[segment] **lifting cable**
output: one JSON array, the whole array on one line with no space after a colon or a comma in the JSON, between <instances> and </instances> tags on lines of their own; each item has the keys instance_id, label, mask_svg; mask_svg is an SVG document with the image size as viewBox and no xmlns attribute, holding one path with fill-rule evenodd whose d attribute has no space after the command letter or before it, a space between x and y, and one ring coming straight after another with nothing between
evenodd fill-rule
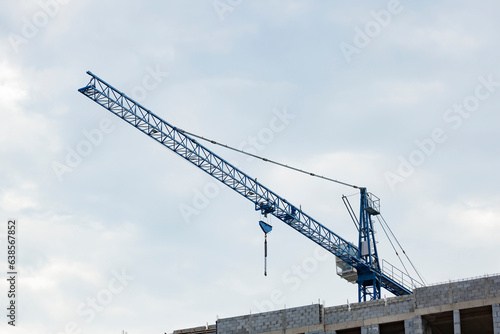
<instances>
[{"instance_id":1,"label":"lifting cable","mask_svg":"<svg viewBox=\"0 0 500 334\"><path fill-rule=\"evenodd\" d=\"M252 157L267 162L289 169L314 177L315 177L329 181L357 189L361 189L361 187L343 182L335 179L313 173L263 157L247 152L243 150L232 147L226 144L219 143L214 140L192 133L176 127L173 128L182 133L208 142L212 144L221 146L227 149L229 149ZM409 277L410 276L407 269L398 253L395 248L394 245L385 228L384 225L385 224L390 233L399 246L409 262L417 274L424 284L426 284L426 282L421 275L412 262L409 258L382 215L378 215L377 217L382 227L394 250L405 270Z\"/></svg>"},{"instance_id":2,"label":"lifting cable","mask_svg":"<svg viewBox=\"0 0 500 334\"><path fill-rule=\"evenodd\" d=\"M421 279L422 283L426 285L427 283L425 279L422 276L408 256L396 237L382 215L378 215L377 217L379 221L381 226L383 226L382 221L384 222L390 233L399 246L405 256L417 274L420 279ZM385 228L384 231L385 233ZM392 241L391 244L392 246ZM406 271L406 266L405 269Z\"/></svg>"},{"instance_id":3,"label":"lifting cable","mask_svg":"<svg viewBox=\"0 0 500 334\"><path fill-rule=\"evenodd\" d=\"M408 271L399 254L394 245L385 228L384 225L380 220L378 217L380 216L377 216L378 221L379 219L380 226L381 226L391 245L400 262L406 272L407 275L411 277L411 276ZM385 220L384 221L385 223Z\"/></svg>"},{"instance_id":4,"label":"lifting cable","mask_svg":"<svg viewBox=\"0 0 500 334\"><path fill-rule=\"evenodd\" d=\"M347 196L343 195L342 194L342 199L347 210L355 226L359 233L359 222L351 205L349 201Z\"/></svg>"},{"instance_id":5,"label":"lifting cable","mask_svg":"<svg viewBox=\"0 0 500 334\"><path fill-rule=\"evenodd\" d=\"M360 187L340 181L327 177L310 172L291 166L272 160L250 153L240 149L235 148L225 144L220 143L215 141L178 128L174 128L177 130L187 135L192 136L197 138L226 148L261 160L283 167L315 177L323 179L329 181L357 189L362 189Z\"/></svg>"}]
</instances>

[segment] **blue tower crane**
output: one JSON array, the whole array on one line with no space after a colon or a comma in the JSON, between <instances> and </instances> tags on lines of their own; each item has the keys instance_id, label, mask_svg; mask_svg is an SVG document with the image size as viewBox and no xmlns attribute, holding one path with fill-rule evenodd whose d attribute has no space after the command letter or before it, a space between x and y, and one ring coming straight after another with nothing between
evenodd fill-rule
<instances>
[{"instance_id":1,"label":"blue tower crane","mask_svg":"<svg viewBox=\"0 0 500 334\"><path fill-rule=\"evenodd\" d=\"M381 287L397 296L411 294L413 289L421 284L393 266L384 261L384 267L380 263L376 247L372 217L380 213L379 199L364 188L336 181L360 190L359 236L358 247L347 241L292 204L205 147L183 130L170 124L95 75L88 71L91 78L88 84L78 91L84 95L199 168L252 202L256 210L266 215L271 214L337 257L337 274L351 282L358 284L358 301L381 299Z\"/></svg>"}]
</instances>

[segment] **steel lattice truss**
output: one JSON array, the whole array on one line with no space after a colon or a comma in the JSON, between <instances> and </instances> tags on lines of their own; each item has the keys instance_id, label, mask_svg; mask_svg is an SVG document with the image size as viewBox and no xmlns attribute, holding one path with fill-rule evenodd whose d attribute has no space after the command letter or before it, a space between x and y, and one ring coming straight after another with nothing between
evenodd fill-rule
<instances>
[{"instance_id":1,"label":"steel lattice truss","mask_svg":"<svg viewBox=\"0 0 500 334\"><path fill-rule=\"evenodd\" d=\"M375 273L382 287L397 295L412 294L411 287L397 279L383 273L377 268L373 268L361 258L359 248L348 242L281 197L217 155L206 148L193 138L184 133L182 129L176 128L90 72L86 72L92 77L89 84L78 91L174 152L254 203L255 209L267 214L271 214L333 254L360 271Z\"/></svg>"}]
</instances>

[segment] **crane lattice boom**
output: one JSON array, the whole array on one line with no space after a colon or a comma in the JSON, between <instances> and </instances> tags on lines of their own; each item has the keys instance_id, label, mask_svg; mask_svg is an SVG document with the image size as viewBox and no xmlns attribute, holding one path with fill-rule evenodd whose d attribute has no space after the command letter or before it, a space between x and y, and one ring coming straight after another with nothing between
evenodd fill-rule
<instances>
[{"instance_id":1,"label":"crane lattice boom","mask_svg":"<svg viewBox=\"0 0 500 334\"><path fill-rule=\"evenodd\" d=\"M375 249L375 253L363 250L348 242L289 202L211 151L180 129L170 124L90 72L86 72L91 76L90 82L78 91L86 96L161 144L204 171L255 204L255 208L265 214L271 214L316 243L335 256L356 269L358 277L359 295L360 301L380 298L380 286L397 295L411 294L415 282L400 271L395 275L388 272L384 272L379 263L374 240L371 236L373 232L369 210L365 210L368 204L367 199L368 194L365 188L361 188L361 200L362 208L361 221L368 219L367 225L360 224L360 246L368 242L368 249Z\"/></svg>"}]
</instances>

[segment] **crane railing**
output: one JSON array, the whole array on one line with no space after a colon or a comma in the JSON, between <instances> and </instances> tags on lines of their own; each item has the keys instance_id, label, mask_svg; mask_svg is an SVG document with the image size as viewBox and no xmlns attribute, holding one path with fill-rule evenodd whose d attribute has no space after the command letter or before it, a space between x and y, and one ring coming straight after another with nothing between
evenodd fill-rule
<instances>
[{"instance_id":1,"label":"crane railing","mask_svg":"<svg viewBox=\"0 0 500 334\"><path fill-rule=\"evenodd\" d=\"M407 290L411 291L416 288L425 286L420 282L414 279L407 274L391 264L384 259L382 262L382 269L381 271L383 275L398 283L402 286L406 288Z\"/></svg>"},{"instance_id":2,"label":"crane railing","mask_svg":"<svg viewBox=\"0 0 500 334\"><path fill-rule=\"evenodd\" d=\"M206 148L182 130L170 124L90 72L86 72L91 76L90 82L78 91L150 137L215 178L255 204L255 208L266 214L271 214L336 256L359 270L376 272L380 275L379 269L371 267L360 258L359 249L293 205L234 166ZM412 293L410 292L389 277L381 280L381 285L397 295Z\"/></svg>"}]
</instances>

